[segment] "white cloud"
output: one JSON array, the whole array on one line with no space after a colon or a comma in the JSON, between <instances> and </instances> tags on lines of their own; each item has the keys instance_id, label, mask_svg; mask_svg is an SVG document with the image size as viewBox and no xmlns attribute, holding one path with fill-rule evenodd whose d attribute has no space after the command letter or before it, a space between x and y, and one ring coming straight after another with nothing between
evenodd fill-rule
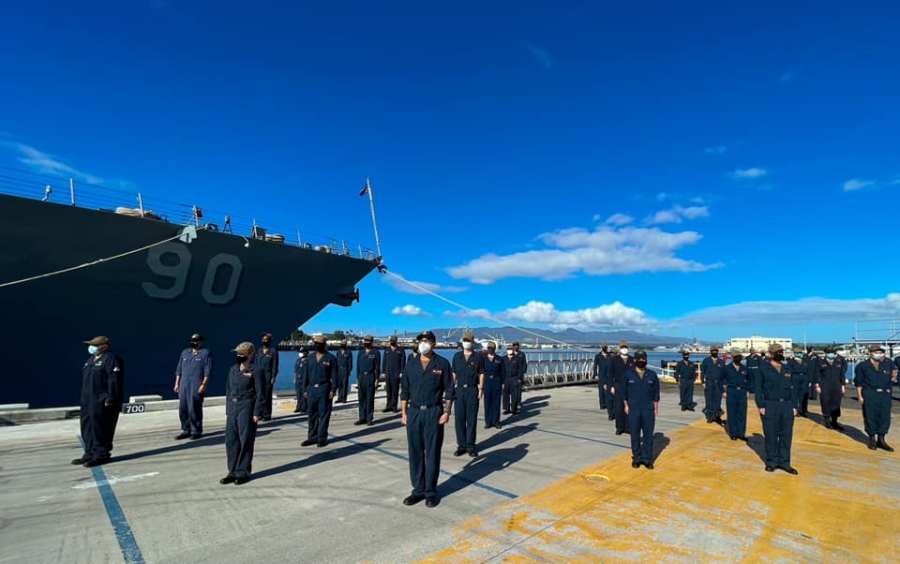
<instances>
[{"instance_id":1,"label":"white cloud","mask_svg":"<svg viewBox=\"0 0 900 564\"><path fill-rule=\"evenodd\" d=\"M527 43L524 45L534 60L547 69L551 69L554 63L554 59L547 50L531 43Z\"/></svg>"},{"instance_id":2,"label":"white cloud","mask_svg":"<svg viewBox=\"0 0 900 564\"><path fill-rule=\"evenodd\" d=\"M602 225L591 231L581 228L570 228L543 234L538 238L550 248L507 255L486 254L461 265L448 268L447 272L454 278L465 279L478 284L489 284L504 278L515 277L537 278L545 280L560 280L581 272L590 275L604 275L667 271L694 272L717 268L721 264L705 264L676 256L676 252L682 247L695 244L702 238L696 231L666 232L658 228L614 227Z\"/></svg>"},{"instance_id":3,"label":"white cloud","mask_svg":"<svg viewBox=\"0 0 900 564\"><path fill-rule=\"evenodd\" d=\"M736 179L754 179L761 178L767 175L768 173L766 169L757 167L752 167L745 169L737 169L732 173L732 177Z\"/></svg>"},{"instance_id":4,"label":"white cloud","mask_svg":"<svg viewBox=\"0 0 900 564\"><path fill-rule=\"evenodd\" d=\"M447 317L466 318L478 318L487 320L491 320L493 315L489 310L482 308L478 308L474 309L470 309L453 311L448 310L443 312L443 315Z\"/></svg>"},{"instance_id":5,"label":"white cloud","mask_svg":"<svg viewBox=\"0 0 900 564\"><path fill-rule=\"evenodd\" d=\"M634 218L626 214L619 213L615 213L607 218L605 221L606 224L616 226L622 226L630 223L634 221Z\"/></svg>"},{"instance_id":6,"label":"white cloud","mask_svg":"<svg viewBox=\"0 0 900 564\"><path fill-rule=\"evenodd\" d=\"M705 199L702 197L696 196L698 197L693 197L688 200L692 203L696 204L701 205L705 204Z\"/></svg>"},{"instance_id":7,"label":"white cloud","mask_svg":"<svg viewBox=\"0 0 900 564\"><path fill-rule=\"evenodd\" d=\"M686 219L693 219L709 216L709 211L707 206L695 206L683 207L677 205L669 209L659 211L645 219L646 223L652 224L681 223Z\"/></svg>"},{"instance_id":8,"label":"white cloud","mask_svg":"<svg viewBox=\"0 0 900 564\"><path fill-rule=\"evenodd\" d=\"M656 199L658 202L662 202L668 199L669 198L669 194L665 192L661 192L656 194Z\"/></svg>"},{"instance_id":9,"label":"white cloud","mask_svg":"<svg viewBox=\"0 0 900 564\"><path fill-rule=\"evenodd\" d=\"M31 146L17 142L6 142L5 144L14 150L19 153L17 160L37 172L46 174L59 175L73 178L91 184L99 184L103 182L103 179L95 175L84 172L73 167L63 162L52 155L43 152Z\"/></svg>"},{"instance_id":10,"label":"white cloud","mask_svg":"<svg viewBox=\"0 0 900 564\"><path fill-rule=\"evenodd\" d=\"M727 150L727 146L723 145L719 145L715 146L706 147L703 151L707 154L720 155L725 153Z\"/></svg>"},{"instance_id":11,"label":"white cloud","mask_svg":"<svg viewBox=\"0 0 900 564\"><path fill-rule=\"evenodd\" d=\"M419 307L411 304L406 304L408 305L394 307L390 312L394 315L407 316L422 317L430 315Z\"/></svg>"},{"instance_id":12,"label":"white cloud","mask_svg":"<svg viewBox=\"0 0 900 564\"><path fill-rule=\"evenodd\" d=\"M399 279L392 276L381 277L383 282L387 283L399 292L420 295L426 294L427 292L410 285ZM410 280L413 283L432 292L441 294L448 293L458 293L466 291L467 288L459 286L447 286L426 282Z\"/></svg>"},{"instance_id":13,"label":"white cloud","mask_svg":"<svg viewBox=\"0 0 900 564\"><path fill-rule=\"evenodd\" d=\"M855 178L847 181L843 183L843 191L847 192L860 190L865 188L871 186L875 185L875 181L871 180L863 180Z\"/></svg>"},{"instance_id":14,"label":"white cloud","mask_svg":"<svg viewBox=\"0 0 900 564\"><path fill-rule=\"evenodd\" d=\"M532 325L544 325L556 330L575 328L583 330L612 329L651 329L657 324L641 310L626 306L619 301L595 307L573 310L559 310L551 303L533 300L523 305L492 314L486 310L465 310L454 312L443 312L447 315L456 317L482 318L486 319L493 317L512 324L521 323Z\"/></svg>"},{"instance_id":15,"label":"white cloud","mask_svg":"<svg viewBox=\"0 0 900 564\"><path fill-rule=\"evenodd\" d=\"M790 301L760 301L744 302L701 309L670 321L673 326L684 325L722 325L755 324L775 325L782 324L811 324L831 322L844 322L849 323L865 320L879 320L900 315L900 293L889 293L884 298L868 299L834 299L813 297Z\"/></svg>"}]
</instances>

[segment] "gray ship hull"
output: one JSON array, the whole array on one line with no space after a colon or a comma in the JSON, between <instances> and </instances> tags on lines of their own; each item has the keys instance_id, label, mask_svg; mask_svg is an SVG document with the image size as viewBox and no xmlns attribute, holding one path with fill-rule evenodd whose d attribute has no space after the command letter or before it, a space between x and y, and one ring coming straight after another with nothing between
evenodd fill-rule
<instances>
[{"instance_id":1,"label":"gray ship hull","mask_svg":"<svg viewBox=\"0 0 900 564\"><path fill-rule=\"evenodd\" d=\"M135 254L71 272L0 289L0 307L3 311L0 338L17 362L0 387L0 403L28 403L33 407L78 405L81 367L88 355L82 341L98 334L110 337L114 350L125 359L125 394L152 394L173 397L174 370L178 355L194 331L203 334L214 357L214 374L208 394L224 394L224 375L233 358L232 347L243 339L258 342L261 333L270 330L278 341L330 303L349 305L356 284L377 266L373 261L254 240L224 233L199 230L197 238L189 244L176 241ZM183 226L154 220L0 195L0 283L50 272L136 249L175 236Z\"/></svg>"}]
</instances>

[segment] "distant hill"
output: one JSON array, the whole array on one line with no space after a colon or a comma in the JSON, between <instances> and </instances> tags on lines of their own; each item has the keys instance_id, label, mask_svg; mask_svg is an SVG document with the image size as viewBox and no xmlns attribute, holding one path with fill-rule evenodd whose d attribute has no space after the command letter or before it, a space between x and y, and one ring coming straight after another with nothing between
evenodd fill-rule
<instances>
[{"instance_id":1,"label":"distant hill","mask_svg":"<svg viewBox=\"0 0 900 564\"><path fill-rule=\"evenodd\" d=\"M685 343L691 340L683 337L650 334L633 331L583 331L571 328L561 331L555 331L539 328L526 328L537 333L569 343L578 344L592 344L607 343L613 346L622 340L635 344L656 345ZM534 343L535 337L512 327L470 327L478 339L501 338L507 341L516 341ZM462 337L460 328L438 328L433 330L439 340L443 340L447 334L453 332L452 340L457 340Z\"/></svg>"}]
</instances>

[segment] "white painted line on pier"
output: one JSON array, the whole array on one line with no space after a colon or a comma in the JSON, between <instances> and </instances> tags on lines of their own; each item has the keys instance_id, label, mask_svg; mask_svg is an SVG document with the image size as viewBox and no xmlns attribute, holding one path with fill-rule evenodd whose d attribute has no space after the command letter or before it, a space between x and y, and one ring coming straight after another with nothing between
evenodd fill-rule
<instances>
[{"instance_id":1,"label":"white painted line on pier","mask_svg":"<svg viewBox=\"0 0 900 564\"><path fill-rule=\"evenodd\" d=\"M111 476L104 480L93 480L72 486L72 489L81 490L94 488L121 483L135 481L159 475L159 472L151 472L147 473L121 477Z\"/></svg>"}]
</instances>

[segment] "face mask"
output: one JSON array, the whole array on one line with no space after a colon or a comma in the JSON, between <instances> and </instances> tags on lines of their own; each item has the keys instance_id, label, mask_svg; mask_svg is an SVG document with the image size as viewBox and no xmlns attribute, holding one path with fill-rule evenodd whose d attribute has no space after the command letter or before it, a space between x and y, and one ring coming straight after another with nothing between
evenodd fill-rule
<instances>
[{"instance_id":1,"label":"face mask","mask_svg":"<svg viewBox=\"0 0 900 564\"><path fill-rule=\"evenodd\" d=\"M886 354L879 352L877 352L872 354L873 359L877 361L880 361L884 359L885 355Z\"/></svg>"},{"instance_id":2,"label":"face mask","mask_svg":"<svg viewBox=\"0 0 900 564\"><path fill-rule=\"evenodd\" d=\"M509 357L513 357L514 355L512 350L508 351L507 352L507 353Z\"/></svg>"},{"instance_id":3,"label":"face mask","mask_svg":"<svg viewBox=\"0 0 900 564\"><path fill-rule=\"evenodd\" d=\"M690 355L685 354L684 356L683 354L683 359L685 360L689 360L690 356Z\"/></svg>"},{"instance_id":4,"label":"face mask","mask_svg":"<svg viewBox=\"0 0 900 564\"><path fill-rule=\"evenodd\" d=\"M473 346L473 343L469 341L463 341L462 344L462 348L465 350L471 350Z\"/></svg>"},{"instance_id":5,"label":"face mask","mask_svg":"<svg viewBox=\"0 0 900 564\"><path fill-rule=\"evenodd\" d=\"M302 352L298 353L300 358L306 358L307 354L306 352Z\"/></svg>"},{"instance_id":6,"label":"face mask","mask_svg":"<svg viewBox=\"0 0 900 564\"><path fill-rule=\"evenodd\" d=\"M625 347L621 348L620 347L619 351L622 356L627 356L629 351L629 349Z\"/></svg>"},{"instance_id":7,"label":"face mask","mask_svg":"<svg viewBox=\"0 0 900 564\"><path fill-rule=\"evenodd\" d=\"M322 353L326 352L326 344L324 343L317 343L315 346L316 352Z\"/></svg>"},{"instance_id":8,"label":"face mask","mask_svg":"<svg viewBox=\"0 0 900 564\"><path fill-rule=\"evenodd\" d=\"M733 358L733 363L737 365L740 364L743 358L741 355L735 355Z\"/></svg>"},{"instance_id":9,"label":"face mask","mask_svg":"<svg viewBox=\"0 0 900 564\"><path fill-rule=\"evenodd\" d=\"M263 339L265 340L262 340L262 344L267 347L270 345L271 341L267 339Z\"/></svg>"},{"instance_id":10,"label":"face mask","mask_svg":"<svg viewBox=\"0 0 900 564\"><path fill-rule=\"evenodd\" d=\"M200 343L195 341L191 341L193 342L190 342L190 347L193 349L199 349L200 347Z\"/></svg>"},{"instance_id":11,"label":"face mask","mask_svg":"<svg viewBox=\"0 0 900 564\"><path fill-rule=\"evenodd\" d=\"M717 358L718 356L718 352L713 352L709 355L713 358Z\"/></svg>"},{"instance_id":12,"label":"face mask","mask_svg":"<svg viewBox=\"0 0 900 564\"><path fill-rule=\"evenodd\" d=\"M492 356L495 355L496 351L494 350L496 349L491 348L487 349L488 354Z\"/></svg>"},{"instance_id":13,"label":"face mask","mask_svg":"<svg viewBox=\"0 0 900 564\"><path fill-rule=\"evenodd\" d=\"M419 342L418 349L419 353L423 355L426 355L430 353L432 349L432 345L428 342Z\"/></svg>"},{"instance_id":14,"label":"face mask","mask_svg":"<svg viewBox=\"0 0 900 564\"><path fill-rule=\"evenodd\" d=\"M778 351L773 354L772 357L776 362L782 362L784 359L784 354L782 351Z\"/></svg>"},{"instance_id":15,"label":"face mask","mask_svg":"<svg viewBox=\"0 0 900 564\"><path fill-rule=\"evenodd\" d=\"M237 362L242 364L242 363L246 362L248 357L246 355L236 354L235 358Z\"/></svg>"},{"instance_id":16,"label":"face mask","mask_svg":"<svg viewBox=\"0 0 900 564\"><path fill-rule=\"evenodd\" d=\"M828 353L825 355L827 360L831 361L834 360L834 359L836 355L833 353Z\"/></svg>"},{"instance_id":17,"label":"face mask","mask_svg":"<svg viewBox=\"0 0 900 564\"><path fill-rule=\"evenodd\" d=\"M88 345L88 350L89 354L94 355L98 354L99 349L97 346L93 345Z\"/></svg>"},{"instance_id":18,"label":"face mask","mask_svg":"<svg viewBox=\"0 0 900 564\"><path fill-rule=\"evenodd\" d=\"M637 367L641 368L645 368L647 364L647 361L645 360L637 360L635 364L636 364Z\"/></svg>"}]
</instances>

